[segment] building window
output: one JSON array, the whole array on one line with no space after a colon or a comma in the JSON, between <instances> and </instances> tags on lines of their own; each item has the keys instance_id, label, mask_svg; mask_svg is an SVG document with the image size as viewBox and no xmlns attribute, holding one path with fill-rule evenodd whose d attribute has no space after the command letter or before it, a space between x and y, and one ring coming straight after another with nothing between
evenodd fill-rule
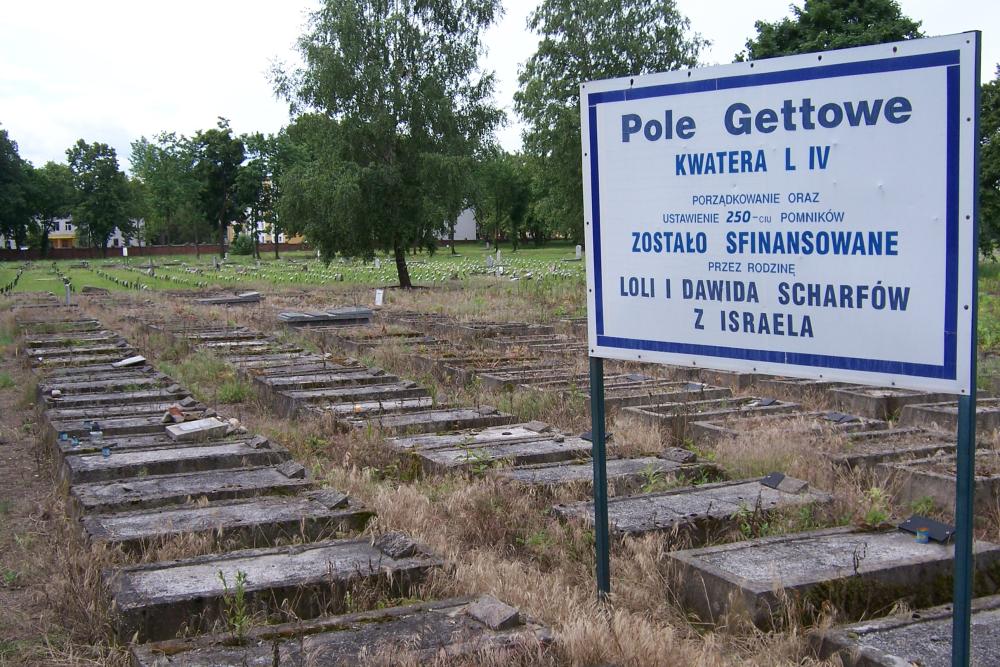
<instances>
[{"instance_id":1,"label":"building window","mask_svg":"<svg viewBox=\"0 0 1000 667\"><path fill-rule=\"evenodd\" d=\"M116 238L114 238L113 241L113 245L114 247L118 247L119 245L119 240Z\"/></svg>"},{"instance_id":2,"label":"building window","mask_svg":"<svg viewBox=\"0 0 1000 667\"><path fill-rule=\"evenodd\" d=\"M72 224L66 222L65 231L72 231L73 229L73 228Z\"/></svg>"}]
</instances>

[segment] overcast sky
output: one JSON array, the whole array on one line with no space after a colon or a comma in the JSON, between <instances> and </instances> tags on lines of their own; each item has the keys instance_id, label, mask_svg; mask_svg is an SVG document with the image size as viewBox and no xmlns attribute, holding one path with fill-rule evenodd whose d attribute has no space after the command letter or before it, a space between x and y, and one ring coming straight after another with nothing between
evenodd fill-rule
<instances>
[{"instance_id":1,"label":"overcast sky","mask_svg":"<svg viewBox=\"0 0 1000 667\"><path fill-rule=\"evenodd\" d=\"M272 61L297 62L294 43L317 0L174 0L168 4L137 0L103 0L99 2L38 0L6 4L0 42L0 125L18 142L21 156L39 166L50 160L65 162L65 150L80 138L108 143L116 149L123 167L127 168L131 140L169 130L188 135L215 125L218 116L229 117L235 132L275 132L288 122L287 103L274 97L268 75ZM774 21L788 15L789 0L676 0L681 11L690 18L692 29L714 43L701 57L705 64L728 63L743 48L756 20ZM490 51L485 66L498 72L497 104L506 109L513 122L501 131L500 142L509 150L519 149L521 128L512 107L519 66L533 53L538 40L524 25L537 0L505 0L506 17L486 35ZM941 35L976 29L983 30L983 80L992 78L1000 59L1000 3L995 0L900 0L905 14L921 22L927 35Z\"/></svg>"}]
</instances>

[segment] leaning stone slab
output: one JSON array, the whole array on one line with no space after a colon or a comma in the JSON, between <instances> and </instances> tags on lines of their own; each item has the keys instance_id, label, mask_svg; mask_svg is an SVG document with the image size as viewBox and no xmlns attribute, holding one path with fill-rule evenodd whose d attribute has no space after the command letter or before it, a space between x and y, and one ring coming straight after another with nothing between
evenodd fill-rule
<instances>
[{"instance_id":1,"label":"leaning stone slab","mask_svg":"<svg viewBox=\"0 0 1000 667\"><path fill-rule=\"evenodd\" d=\"M891 429L850 433L846 436L844 449L834 452L822 453L836 465L861 469L873 469L878 463L907 459L917 459L953 453L956 448L956 440L954 436L942 432L916 427L898 427Z\"/></svg>"},{"instance_id":2,"label":"leaning stone slab","mask_svg":"<svg viewBox=\"0 0 1000 667\"><path fill-rule=\"evenodd\" d=\"M367 418L361 417L347 417L339 421L347 427L360 429L371 428L380 428L383 432L396 434L409 433L425 433L447 431L511 424L514 420L513 415L504 413L490 406L482 406L478 408L445 408L412 412L384 414Z\"/></svg>"},{"instance_id":3,"label":"leaning stone slab","mask_svg":"<svg viewBox=\"0 0 1000 667\"><path fill-rule=\"evenodd\" d=\"M116 481L74 485L70 491L70 505L76 515L117 512L160 507L185 502L189 499L204 498L208 501L292 493L312 487L313 483L310 479L291 478L283 474L276 466L212 470L193 473L155 476Z\"/></svg>"},{"instance_id":4,"label":"leaning stone slab","mask_svg":"<svg viewBox=\"0 0 1000 667\"><path fill-rule=\"evenodd\" d=\"M845 527L765 538L731 544L674 552L667 555L675 567L675 591L684 605L708 623L719 623L728 612L745 614L761 627L769 626L782 610L781 595L787 595L798 601L806 615L816 614L822 604L830 604L848 619L879 612L902 600L912 607L938 604L950 599L954 546L936 543L918 544L912 535L901 531L865 532ZM976 546L977 594L992 594L1000 581L1000 545L980 541Z\"/></svg>"},{"instance_id":5,"label":"leaning stone slab","mask_svg":"<svg viewBox=\"0 0 1000 667\"><path fill-rule=\"evenodd\" d=\"M183 446L159 449L149 448L115 453L107 458L98 453L70 455L65 457L61 476L73 484L140 478L155 475L168 475L247 466L268 466L282 463L290 458L290 454L281 447L262 438L258 441L242 441L200 446Z\"/></svg>"},{"instance_id":6,"label":"leaning stone slab","mask_svg":"<svg viewBox=\"0 0 1000 667\"><path fill-rule=\"evenodd\" d=\"M229 427L227 423L213 417L175 424L166 427L166 434L177 442L189 442L217 438L225 435Z\"/></svg>"},{"instance_id":7,"label":"leaning stone slab","mask_svg":"<svg viewBox=\"0 0 1000 667\"><path fill-rule=\"evenodd\" d=\"M222 580L233 590L238 572L245 575L245 600L250 614L260 613L270 617L282 613L305 619L344 609L346 593L364 586L379 586L389 595L405 595L433 568L440 566L442 562L423 553L394 559L373 546L367 538L329 541L298 546L248 550L128 567L115 571L105 571L104 578L113 600L119 637L127 641L135 635L139 641L168 639L184 628L189 632L205 632L223 618L227 589Z\"/></svg>"},{"instance_id":8,"label":"leaning stone slab","mask_svg":"<svg viewBox=\"0 0 1000 667\"><path fill-rule=\"evenodd\" d=\"M812 643L820 659L829 659L835 656L843 667L951 667L952 608L949 604L890 617L875 619L850 625L811 632ZM971 664L983 666L1000 664L1000 595L973 599L971 623Z\"/></svg>"},{"instance_id":9,"label":"leaning stone slab","mask_svg":"<svg viewBox=\"0 0 1000 667\"><path fill-rule=\"evenodd\" d=\"M828 395L840 409L879 419L898 419L905 405L945 402L953 400L955 396L944 393L924 392L894 388L849 385L831 389Z\"/></svg>"},{"instance_id":10,"label":"leaning stone slab","mask_svg":"<svg viewBox=\"0 0 1000 667\"><path fill-rule=\"evenodd\" d=\"M799 409L798 404L768 398L752 397L737 397L706 400L679 401L623 408L624 412L651 426L655 426L666 436L682 441L687 434L689 424L698 421L755 417L792 412Z\"/></svg>"},{"instance_id":11,"label":"leaning stone slab","mask_svg":"<svg viewBox=\"0 0 1000 667\"><path fill-rule=\"evenodd\" d=\"M680 488L664 492L611 498L608 505L609 520L612 531L622 535L635 535L652 532L682 532L696 541L705 541L715 532L736 526L740 514L755 513L764 516L772 512L815 504L827 503L832 499L828 494L801 487L798 492L787 492L765 486L758 480L740 480ZM592 501L554 505L554 511L563 518L593 522L594 508Z\"/></svg>"},{"instance_id":12,"label":"leaning stone slab","mask_svg":"<svg viewBox=\"0 0 1000 667\"><path fill-rule=\"evenodd\" d=\"M952 401L926 404L912 404L904 406L901 414L900 423L905 425L932 428L952 433L957 433L958 407L957 399ZM1000 428L1000 398L979 398L976 405L976 429L983 433Z\"/></svg>"},{"instance_id":13,"label":"leaning stone slab","mask_svg":"<svg viewBox=\"0 0 1000 667\"><path fill-rule=\"evenodd\" d=\"M81 520L84 532L91 542L119 546L129 551L137 552L177 537L202 536L212 539L215 546L228 548L271 546L282 540L314 541L362 531L373 513L345 495L331 490L321 490L292 495L267 496L245 499L225 500L138 511L86 516Z\"/></svg>"},{"instance_id":14,"label":"leaning stone slab","mask_svg":"<svg viewBox=\"0 0 1000 667\"><path fill-rule=\"evenodd\" d=\"M434 602L420 603L370 612L320 618L316 620L254 628L243 646L233 646L230 635L221 634L189 639L179 639L133 646L132 656L135 667L168 667L175 664L190 667L243 667L247 665L327 665L331 667L352 667L371 661L376 664L433 664L444 658L459 664L478 664L489 655L515 665L519 654L532 654L551 641L550 632L520 613L504 627L495 630L469 610L479 601L472 598L457 598Z\"/></svg>"},{"instance_id":15,"label":"leaning stone slab","mask_svg":"<svg viewBox=\"0 0 1000 667\"><path fill-rule=\"evenodd\" d=\"M684 464L655 457L641 457L626 459L609 459L606 464L608 484L618 494L637 490L645 484L652 484L693 478L706 473L708 469L700 464ZM574 484L590 488L593 478L593 462L588 459L561 463L552 463L504 468L494 472L497 477L530 486L555 487Z\"/></svg>"},{"instance_id":16,"label":"leaning stone slab","mask_svg":"<svg viewBox=\"0 0 1000 667\"><path fill-rule=\"evenodd\" d=\"M906 507L929 498L936 507L954 515L956 495L956 454L943 454L921 459L883 462L876 466L876 470L893 480L897 502ZM975 470L975 479L973 484L975 512L984 515L991 511L995 511L1000 500L1000 453L992 449L976 451Z\"/></svg>"}]
</instances>

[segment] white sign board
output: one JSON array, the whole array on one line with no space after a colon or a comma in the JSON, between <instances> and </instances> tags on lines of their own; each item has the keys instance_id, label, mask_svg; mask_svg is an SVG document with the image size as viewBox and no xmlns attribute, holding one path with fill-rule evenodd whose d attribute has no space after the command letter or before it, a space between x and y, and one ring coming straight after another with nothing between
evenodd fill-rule
<instances>
[{"instance_id":1,"label":"white sign board","mask_svg":"<svg viewBox=\"0 0 1000 667\"><path fill-rule=\"evenodd\" d=\"M374 306L380 306L384 305L384 289L375 289Z\"/></svg>"},{"instance_id":2,"label":"white sign board","mask_svg":"<svg viewBox=\"0 0 1000 667\"><path fill-rule=\"evenodd\" d=\"M128 257L128 248L127 246L123 246L122 249L122 256L124 257Z\"/></svg>"},{"instance_id":3,"label":"white sign board","mask_svg":"<svg viewBox=\"0 0 1000 667\"><path fill-rule=\"evenodd\" d=\"M956 392L969 391L976 213L974 209L978 32L959 35L582 84L581 93L585 220L587 240L589 347L592 356Z\"/></svg>"}]
</instances>

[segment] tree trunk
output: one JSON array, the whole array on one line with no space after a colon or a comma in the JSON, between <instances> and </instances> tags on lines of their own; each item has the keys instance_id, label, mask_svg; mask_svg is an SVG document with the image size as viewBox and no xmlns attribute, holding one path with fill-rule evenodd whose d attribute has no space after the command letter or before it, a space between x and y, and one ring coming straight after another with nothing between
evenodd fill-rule
<instances>
[{"instance_id":1,"label":"tree trunk","mask_svg":"<svg viewBox=\"0 0 1000 667\"><path fill-rule=\"evenodd\" d=\"M410 278L403 248L397 244L394 248L394 253L396 266L399 279L399 287L405 289L412 289L412 284Z\"/></svg>"},{"instance_id":2,"label":"tree trunk","mask_svg":"<svg viewBox=\"0 0 1000 667\"><path fill-rule=\"evenodd\" d=\"M272 235L272 239L274 247L274 256L276 260L279 259L279 250L278 235L278 231L275 229Z\"/></svg>"},{"instance_id":3,"label":"tree trunk","mask_svg":"<svg viewBox=\"0 0 1000 667\"><path fill-rule=\"evenodd\" d=\"M40 245L40 256L43 258L47 256L50 243L49 240L49 231L47 226L43 225L42 229L42 233Z\"/></svg>"},{"instance_id":4,"label":"tree trunk","mask_svg":"<svg viewBox=\"0 0 1000 667\"><path fill-rule=\"evenodd\" d=\"M199 228L197 222L194 227L194 237L196 253L196 258L200 258L199 232Z\"/></svg>"},{"instance_id":5,"label":"tree trunk","mask_svg":"<svg viewBox=\"0 0 1000 667\"><path fill-rule=\"evenodd\" d=\"M219 257L223 258L225 257L227 225L222 221L220 219L219 226Z\"/></svg>"},{"instance_id":6,"label":"tree trunk","mask_svg":"<svg viewBox=\"0 0 1000 667\"><path fill-rule=\"evenodd\" d=\"M455 230L457 221L453 221L450 228L449 243L450 241L451 253L452 255L456 254L455 245Z\"/></svg>"}]
</instances>

